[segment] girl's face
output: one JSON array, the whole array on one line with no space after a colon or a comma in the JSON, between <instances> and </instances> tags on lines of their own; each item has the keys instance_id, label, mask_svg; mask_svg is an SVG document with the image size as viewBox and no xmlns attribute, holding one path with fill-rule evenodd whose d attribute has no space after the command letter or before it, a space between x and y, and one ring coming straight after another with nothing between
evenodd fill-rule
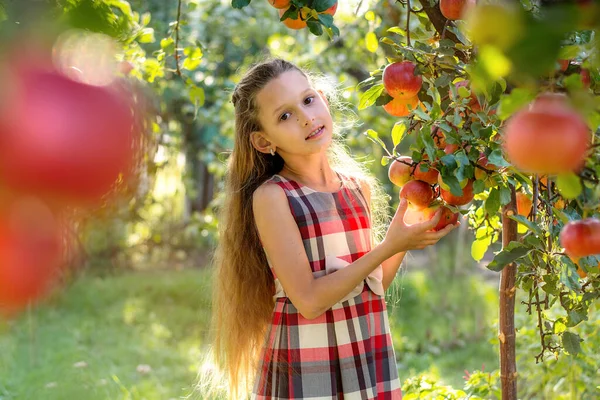
<instances>
[{"instance_id":1,"label":"girl's face","mask_svg":"<svg viewBox=\"0 0 600 400\"><path fill-rule=\"evenodd\" d=\"M255 148L264 153L269 153L271 149L275 150L284 158L288 155L308 155L323 152L331 142L333 124L327 101L324 95L313 88L303 74L295 69L282 74L268 83L257 95L258 117L262 127L262 131L252 133L252 141Z\"/></svg>"}]
</instances>

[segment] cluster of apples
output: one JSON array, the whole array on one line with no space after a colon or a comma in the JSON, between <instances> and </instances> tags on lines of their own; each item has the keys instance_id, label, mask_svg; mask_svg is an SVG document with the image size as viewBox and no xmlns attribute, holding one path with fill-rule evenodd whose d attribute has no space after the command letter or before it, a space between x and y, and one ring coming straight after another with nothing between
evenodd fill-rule
<instances>
[{"instance_id":1,"label":"cluster of apples","mask_svg":"<svg viewBox=\"0 0 600 400\"><path fill-rule=\"evenodd\" d=\"M420 101L417 95L422 86L422 76L415 73L416 65L410 61L402 61L390 64L384 69L382 79L385 91L394 99L383 106L387 113L393 116L399 117L403 117L407 116L419 105Z\"/></svg>"},{"instance_id":2,"label":"cluster of apples","mask_svg":"<svg viewBox=\"0 0 600 400\"><path fill-rule=\"evenodd\" d=\"M510 118L503 135L504 147L508 159L519 169L525 172L548 175L577 172L583 168L591 143L591 131L583 118L569 103L568 96L558 93L542 93L530 105ZM593 217L567 223L560 232L560 241L566 252L575 262L582 257L600 254L600 220Z\"/></svg>"},{"instance_id":3,"label":"cluster of apples","mask_svg":"<svg viewBox=\"0 0 600 400\"><path fill-rule=\"evenodd\" d=\"M407 156L400 156L393 161L389 167L388 176L391 182L400 188L400 199L407 199L408 207L405 217L405 223L412 224L430 220L438 209L442 209L441 219L434 230L439 230L450 224L455 224L460 214L456 211L456 207L469 204L473 199L473 179L466 179L461 182L462 195L458 196L451 192L449 186L445 184L442 177L434 165L426 160L417 163ZM436 140L438 147L449 153L457 149L454 145L446 145L443 139ZM478 164L487 168L496 168L488 162L486 156L482 154ZM487 174L483 169L477 174Z\"/></svg>"},{"instance_id":4,"label":"cluster of apples","mask_svg":"<svg viewBox=\"0 0 600 400\"><path fill-rule=\"evenodd\" d=\"M304 8L299 11L297 19L286 18L282 22L285 26L291 29L298 30L303 29L307 27L307 21L310 12ZM281 19L285 13L290 7L290 0L268 0L270 5L279 10L279 15ZM335 15L338 5L338 1L335 4L326 10L317 14L324 14Z\"/></svg>"}]
</instances>

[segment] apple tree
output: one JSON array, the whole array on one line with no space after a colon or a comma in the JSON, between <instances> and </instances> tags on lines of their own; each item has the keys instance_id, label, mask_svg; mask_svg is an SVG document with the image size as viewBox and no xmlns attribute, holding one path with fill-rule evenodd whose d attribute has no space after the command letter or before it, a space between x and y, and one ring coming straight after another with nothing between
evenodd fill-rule
<instances>
[{"instance_id":1,"label":"apple tree","mask_svg":"<svg viewBox=\"0 0 600 400\"><path fill-rule=\"evenodd\" d=\"M408 0L396 3L404 12L405 23L389 28L380 38L380 43L393 50L388 56L388 62L358 85L365 89L359 107L381 106L397 121L389 134L392 144L391 149L376 131L369 130L365 133L386 151L381 163L389 166L389 179L400 188L400 196L409 200L408 218L415 221L431 218L436 207L444 208L441 224L451 223L458 214L464 215L475 234L471 252L474 259L481 260L491 244L502 241L502 247L487 268L501 272L499 330L503 398L515 399L517 382L514 311L518 289L525 294L524 305L538 329L540 345L536 362L565 353L574 356L581 351L582 338L575 332L577 324L585 323L590 306L600 298L600 262L599 177L598 129L600 125L600 73L599 7L591 2L546 2L480 3L458 0L423 1L419 4ZM408 154L399 154L396 147L410 135L414 138ZM411 24L411 18L419 20L419 24Z\"/></svg>"}]
</instances>

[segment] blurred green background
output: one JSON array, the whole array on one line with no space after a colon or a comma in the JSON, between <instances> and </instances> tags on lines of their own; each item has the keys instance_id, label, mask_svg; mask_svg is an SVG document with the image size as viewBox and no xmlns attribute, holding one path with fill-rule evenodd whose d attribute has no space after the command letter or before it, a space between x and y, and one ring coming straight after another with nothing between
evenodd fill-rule
<instances>
[{"instance_id":1,"label":"blurred green background","mask_svg":"<svg viewBox=\"0 0 600 400\"><path fill-rule=\"evenodd\" d=\"M386 30L405 21L405 10L392 0L350 0L340 5L335 20L343 35L333 40L312 35L307 31L292 32L279 23L276 11L264 0L254 0L250 7L236 11L227 0L138 1L48 1L72 25L109 34L122 43L122 57L134 66L131 76L149 93L149 101L157 116L148 134L150 146L140 172L139 187L131 201L110 204L78 221L79 241L71 253L69 273L64 276L63 287L38 307L29 309L13 320L0 322L0 400L27 399L141 399L216 398L197 385L212 369L206 356L210 333L211 255L217 240L217 209L220 203L226 153L232 147L233 113L229 94L245 68L266 56L281 56L320 73L336 84L348 109L335 115L340 122L350 117L356 122L342 132L345 142L384 184L392 207L396 205L397 189L387 179L387 169L379 164L383 152L362 133L368 129L389 133L395 121L378 106L357 111L359 93L355 85L384 64L391 50L378 44L377 38L393 35ZM477 265L469 254L473 237L464 224L432 249L410 253L387 298L400 378L404 383L405 398L498 398L500 383L498 373L498 275L483 268L493 253ZM523 305L517 304L519 395L525 399L579 399L592 394L600 382L600 357L594 349L600 348L598 309L590 311L590 320L580 326L584 352L576 357L563 356L535 364L540 347L535 315L528 315ZM29 16L13 2L3 2L3 39L8 40L14 22L25 23ZM419 18L413 18L411 28L414 38L433 35ZM181 49L181 77L173 57L176 41ZM410 138L401 145L408 149Z\"/></svg>"}]
</instances>

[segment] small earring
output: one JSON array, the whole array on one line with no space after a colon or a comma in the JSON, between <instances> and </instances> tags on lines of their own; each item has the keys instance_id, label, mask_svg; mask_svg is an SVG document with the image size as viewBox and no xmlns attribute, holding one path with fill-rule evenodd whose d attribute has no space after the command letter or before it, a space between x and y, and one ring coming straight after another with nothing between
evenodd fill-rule
<instances>
[{"instance_id":1,"label":"small earring","mask_svg":"<svg viewBox=\"0 0 600 400\"><path fill-rule=\"evenodd\" d=\"M273 156L275 156L275 152L274 152L273 148L270 148L270 154Z\"/></svg>"}]
</instances>

